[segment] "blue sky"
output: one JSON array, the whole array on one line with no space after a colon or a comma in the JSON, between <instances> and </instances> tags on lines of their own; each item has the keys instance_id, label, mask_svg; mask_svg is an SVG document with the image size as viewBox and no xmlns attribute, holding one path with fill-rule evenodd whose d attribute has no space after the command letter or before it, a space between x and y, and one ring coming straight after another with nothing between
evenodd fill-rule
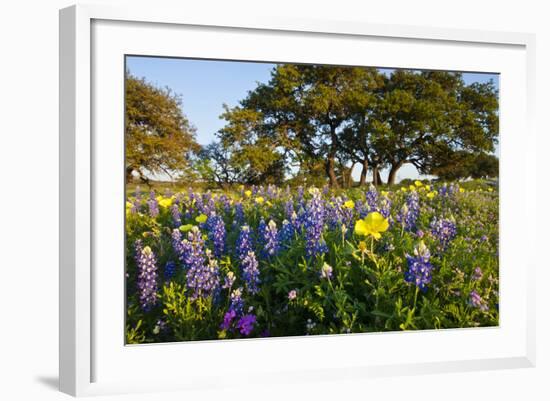
<instances>
[{"instance_id":1,"label":"blue sky","mask_svg":"<svg viewBox=\"0 0 550 401\"><path fill-rule=\"evenodd\" d=\"M182 96L184 113L197 130L197 141L202 144L207 144L214 140L214 133L224 126L224 120L218 119L222 112L224 103L231 107L236 106L240 100L246 96L248 90L255 89L257 82L268 82L273 64L248 62L198 60L169 58L127 56L126 61L126 67L135 76L142 78L157 86L168 87L174 92ZM498 88L498 74L474 73L464 73L465 83L494 81ZM418 174L415 168L410 165L406 165L398 172L398 178L417 178ZM383 171L382 178L387 174Z\"/></svg>"}]
</instances>

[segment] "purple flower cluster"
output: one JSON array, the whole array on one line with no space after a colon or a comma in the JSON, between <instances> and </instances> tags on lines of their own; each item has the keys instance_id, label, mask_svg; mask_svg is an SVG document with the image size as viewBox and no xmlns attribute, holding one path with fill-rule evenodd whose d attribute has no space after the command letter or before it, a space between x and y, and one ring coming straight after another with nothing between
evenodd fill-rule
<instances>
[{"instance_id":1,"label":"purple flower cluster","mask_svg":"<svg viewBox=\"0 0 550 401\"><path fill-rule=\"evenodd\" d=\"M250 251L241 261L241 267L243 276L243 280L245 281L247 291L252 294L256 294L259 290L260 277L259 279L260 272L258 267L259 265L254 252Z\"/></svg>"},{"instance_id":2,"label":"purple flower cluster","mask_svg":"<svg viewBox=\"0 0 550 401\"><path fill-rule=\"evenodd\" d=\"M142 309L147 312L156 304L157 298L157 269L156 258L150 247L148 246L143 247L141 241L137 240L135 244L135 258L137 266L137 286L139 297L139 302Z\"/></svg>"},{"instance_id":3,"label":"purple flower cluster","mask_svg":"<svg viewBox=\"0 0 550 401\"><path fill-rule=\"evenodd\" d=\"M159 212L159 208L158 201L156 200L154 191L152 191L151 190L150 197L147 202L147 203L149 210L149 214L152 218L156 218L158 216Z\"/></svg>"},{"instance_id":4,"label":"purple flower cluster","mask_svg":"<svg viewBox=\"0 0 550 401\"><path fill-rule=\"evenodd\" d=\"M383 195L380 200L380 208L379 212L387 219L391 218L390 217L392 203L390 199L386 196Z\"/></svg>"},{"instance_id":5,"label":"purple flower cluster","mask_svg":"<svg viewBox=\"0 0 550 401\"><path fill-rule=\"evenodd\" d=\"M253 246L251 236L251 231L249 226L246 225L241 228L236 244L236 252L239 260L243 260L247 256L250 251L253 251Z\"/></svg>"},{"instance_id":6,"label":"purple flower cluster","mask_svg":"<svg viewBox=\"0 0 550 401\"><path fill-rule=\"evenodd\" d=\"M459 191L459 189L458 185L454 184L448 184L444 183L438 190L438 194L442 197L447 197L451 196L455 194Z\"/></svg>"},{"instance_id":7,"label":"purple flower cluster","mask_svg":"<svg viewBox=\"0 0 550 401\"><path fill-rule=\"evenodd\" d=\"M407 231L414 231L416 227L417 220L419 216L420 212L419 197L417 191L411 191L408 195L405 202L402 207L399 213L397 214L396 219L403 227Z\"/></svg>"},{"instance_id":8,"label":"purple flower cluster","mask_svg":"<svg viewBox=\"0 0 550 401\"><path fill-rule=\"evenodd\" d=\"M282 245L286 245L291 242L295 234L295 230L293 225L287 220L285 219L282 223L282 227L280 231L279 232L279 240Z\"/></svg>"},{"instance_id":9,"label":"purple flower cluster","mask_svg":"<svg viewBox=\"0 0 550 401\"><path fill-rule=\"evenodd\" d=\"M226 231L224 222L222 218L214 213L212 213L208 219L206 223L206 228L208 232L208 236L213 245L214 251L215 256L219 258L223 255L225 249Z\"/></svg>"},{"instance_id":10,"label":"purple flower cluster","mask_svg":"<svg viewBox=\"0 0 550 401\"><path fill-rule=\"evenodd\" d=\"M285 214L286 219L290 220L291 219L293 214L294 214L294 206L292 200L287 200L289 201L285 202L284 208Z\"/></svg>"},{"instance_id":11,"label":"purple flower cluster","mask_svg":"<svg viewBox=\"0 0 550 401\"><path fill-rule=\"evenodd\" d=\"M369 213L376 211L378 211L378 193L375 187L371 184L368 191L367 190L365 199L367 204L368 212Z\"/></svg>"},{"instance_id":12,"label":"purple flower cluster","mask_svg":"<svg viewBox=\"0 0 550 401\"><path fill-rule=\"evenodd\" d=\"M489 309L487 304L486 302L479 294L476 290L474 290L470 292L470 294L469 305L482 311L486 311Z\"/></svg>"},{"instance_id":13,"label":"purple flower cluster","mask_svg":"<svg viewBox=\"0 0 550 401\"><path fill-rule=\"evenodd\" d=\"M201 297L208 297L216 294L219 289L219 271L216 260L211 257L210 251L204 249L204 243L199 228L194 226L188 234L188 238L181 241L177 230L173 230L173 245L180 260L187 269L187 287L192 293L191 299L195 299Z\"/></svg>"},{"instance_id":14,"label":"purple flower cluster","mask_svg":"<svg viewBox=\"0 0 550 401\"><path fill-rule=\"evenodd\" d=\"M166 281L168 281L175 275L176 269L176 263L173 261L169 261L165 264L164 273L164 277Z\"/></svg>"},{"instance_id":15,"label":"purple flower cluster","mask_svg":"<svg viewBox=\"0 0 550 401\"><path fill-rule=\"evenodd\" d=\"M318 191L311 194L313 195L312 199L308 202L304 217L304 228L306 243L306 253L308 257L315 257L328 251L328 248L324 239L323 234L325 219L325 210L323 201Z\"/></svg>"},{"instance_id":16,"label":"purple flower cluster","mask_svg":"<svg viewBox=\"0 0 550 401\"><path fill-rule=\"evenodd\" d=\"M427 290L427 286L431 281L433 267L429 261L431 256L429 251L423 242L420 242L419 246L414 249L414 256L406 255L408 265L408 269L405 273L405 281L416 285L420 290L424 292Z\"/></svg>"},{"instance_id":17,"label":"purple flower cluster","mask_svg":"<svg viewBox=\"0 0 550 401\"><path fill-rule=\"evenodd\" d=\"M181 224L181 218L180 209L177 203L174 203L170 208L170 213L172 216L172 223L175 227L179 227Z\"/></svg>"},{"instance_id":18,"label":"purple flower cluster","mask_svg":"<svg viewBox=\"0 0 550 401\"><path fill-rule=\"evenodd\" d=\"M481 280L483 277L483 273L480 267L478 265L474 270L474 271L471 276L472 280L477 281Z\"/></svg>"},{"instance_id":19,"label":"purple flower cluster","mask_svg":"<svg viewBox=\"0 0 550 401\"><path fill-rule=\"evenodd\" d=\"M235 325L235 329L239 331L243 335L247 336L251 334L254 328L256 321L256 316L252 314L246 314L238 319ZM231 309L224 315L223 323L221 325L222 330L228 330L232 329L233 324L238 315L235 310Z\"/></svg>"},{"instance_id":20,"label":"purple flower cluster","mask_svg":"<svg viewBox=\"0 0 550 401\"><path fill-rule=\"evenodd\" d=\"M234 217L234 221L236 225L241 225L244 221L244 211L242 203L239 202L235 204L235 208L234 209L235 213Z\"/></svg>"},{"instance_id":21,"label":"purple flower cluster","mask_svg":"<svg viewBox=\"0 0 550 401\"><path fill-rule=\"evenodd\" d=\"M262 239L262 243L264 244L263 251L264 256L269 257L275 256L279 250L279 243L278 232L276 224L273 220L270 220L268 224L266 225L262 234L263 238Z\"/></svg>"},{"instance_id":22,"label":"purple flower cluster","mask_svg":"<svg viewBox=\"0 0 550 401\"><path fill-rule=\"evenodd\" d=\"M442 249L446 249L449 244L455 237L457 233L457 229L456 225L452 220L448 219L438 219L434 218L431 224L431 232L434 237L439 240L441 245Z\"/></svg>"},{"instance_id":23,"label":"purple flower cluster","mask_svg":"<svg viewBox=\"0 0 550 401\"><path fill-rule=\"evenodd\" d=\"M238 289L233 290L230 295L230 310L234 310L239 316L241 314L244 308L244 301L242 298L242 288L236 288Z\"/></svg>"},{"instance_id":24,"label":"purple flower cluster","mask_svg":"<svg viewBox=\"0 0 550 401\"><path fill-rule=\"evenodd\" d=\"M254 328L254 326L256 322L256 316L252 314L247 314L242 317L241 317L237 323L237 328L241 334L246 336L250 335Z\"/></svg>"}]
</instances>

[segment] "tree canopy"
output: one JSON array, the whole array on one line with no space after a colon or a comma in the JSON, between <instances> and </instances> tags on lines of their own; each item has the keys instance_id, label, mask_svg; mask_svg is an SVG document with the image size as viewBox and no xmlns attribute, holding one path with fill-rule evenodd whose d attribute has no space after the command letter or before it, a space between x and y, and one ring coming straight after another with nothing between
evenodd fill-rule
<instances>
[{"instance_id":1,"label":"tree canopy","mask_svg":"<svg viewBox=\"0 0 550 401\"><path fill-rule=\"evenodd\" d=\"M467 86L459 72L396 70L384 73L377 68L298 65L287 64L274 67L269 83L259 84L236 107L226 110L222 116L227 125L217 133L221 145L229 150L234 163L253 171L256 177L268 175L270 171L280 173L274 166L287 167L295 175L318 177L321 166L326 180L334 187L351 184L350 173L358 162L362 167L360 184L364 184L368 169L372 172L375 184L381 183L380 169L389 168L388 184L393 184L399 169L406 163L414 165L420 173L431 174L442 171L445 160L458 159L466 154L474 159L490 155L498 139L498 95L493 83L474 83ZM494 174L496 169L488 169L489 174Z\"/></svg>"},{"instance_id":2,"label":"tree canopy","mask_svg":"<svg viewBox=\"0 0 550 401\"><path fill-rule=\"evenodd\" d=\"M158 88L143 79L139 79L126 72L125 105L126 173L126 180L130 181L135 173L141 180L147 182L152 174L164 174L174 179L183 173L189 172L192 167L192 156L201 149L195 138L195 130L183 113L181 97L173 93L169 89Z\"/></svg>"},{"instance_id":3,"label":"tree canopy","mask_svg":"<svg viewBox=\"0 0 550 401\"><path fill-rule=\"evenodd\" d=\"M351 174L357 164L361 169L359 185L365 184L369 171L375 185L382 184L380 171L389 170L387 184L394 184L399 168L410 163L422 174L431 174L446 179L489 177L498 175L498 159L492 155L498 140L498 92L493 82L466 84L461 73L440 71L390 70L362 67L282 64L274 67L268 82L256 84L235 107L224 106L224 111L220 117L226 123L215 135L215 141L203 148L195 141L195 130L182 111L181 98L167 89L159 89L143 80L127 74L126 89L126 163L127 179L136 174L144 181L152 174L163 173L175 178L197 172L204 182L220 185L296 182L318 185L327 182L334 188L353 185Z\"/></svg>"}]
</instances>

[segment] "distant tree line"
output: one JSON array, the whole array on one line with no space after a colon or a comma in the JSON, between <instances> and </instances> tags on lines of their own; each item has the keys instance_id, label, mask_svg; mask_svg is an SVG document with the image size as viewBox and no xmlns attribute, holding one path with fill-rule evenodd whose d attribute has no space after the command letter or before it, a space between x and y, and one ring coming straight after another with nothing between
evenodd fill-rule
<instances>
[{"instance_id":1,"label":"distant tree line","mask_svg":"<svg viewBox=\"0 0 550 401\"><path fill-rule=\"evenodd\" d=\"M226 107L221 117L227 124L216 133L216 140L203 148L196 143L194 130L181 110L181 99L167 90L157 89L143 80L127 75L126 104L127 178L137 176L146 181L147 172L173 174L220 185L297 182L319 184L327 181L333 188L348 187L354 184L351 174L357 165L361 170L358 185L365 185L369 172L375 185L383 184L380 173L384 168L389 171L387 184L394 184L399 170L404 164L413 164L421 174L435 175L443 179L498 177L498 159L493 155L498 139L498 94L493 82L465 84L461 72L396 70L384 72L375 68L303 65L288 65L274 66L269 82L257 84L235 108Z\"/></svg>"}]
</instances>

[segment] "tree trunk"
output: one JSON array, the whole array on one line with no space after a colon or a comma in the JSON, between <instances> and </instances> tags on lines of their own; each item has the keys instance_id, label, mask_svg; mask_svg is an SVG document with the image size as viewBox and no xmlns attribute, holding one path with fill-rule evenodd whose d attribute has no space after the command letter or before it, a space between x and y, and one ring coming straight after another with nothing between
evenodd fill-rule
<instances>
[{"instance_id":1,"label":"tree trunk","mask_svg":"<svg viewBox=\"0 0 550 401\"><path fill-rule=\"evenodd\" d=\"M372 167L373 173L372 183L374 186L378 186L381 185L380 175L379 173L379 169L377 165L376 165Z\"/></svg>"},{"instance_id":2,"label":"tree trunk","mask_svg":"<svg viewBox=\"0 0 550 401\"><path fill-rule=\"evenodd\" d=\"M399 162L391 165L391 166L388 178L388 185L394 185L397 172L402 166L403 164L403 162Z\"/></svg>"},{"instance_id":3,"label":"tree trunk","mask_svg":"<svg viewBox=\"0 0 550 401\"><path fill-rule=\"evenodd\" d=\"M330 186L333 188L338 188L340 187L338 181L335 171L335 157L333 156L329 156L326 161L325 164L326 168L326 172L330 182Z\"/></svg>"},{"instance_id":4,"label":"tree trunk","mask_svg":"<svg viewBox=\"0 0 550 401\"><path fill-rule=\"evenodd\" d=\"M368 171L368 161L369 160L365 159L362 164L362 168L360 178L359 186L364 186L366 183L366 179Z\"/></svg>"},{"instance_id":5,"label":"tree trunk","mask_svg":"<svg viewBox=\"0 0 550 401\"><path fill-rule=\"evenodd\" d=\"M377 168L375 173L377 185L382 185L383 183L382 178L381 180L380 170Z\"/></svg>"},{"instance_id":6,"label":"tree trunk","mask_svg":"<svg viewBox=\"0 0 550 401\"><path fill-rule=\"evenodd\" d=\"M131 167L126 167L125 173L126 173L125 177L126 181L126 183L128 183L132 181L132 176L133 168Z\"/></svg>"}]
</instances>

